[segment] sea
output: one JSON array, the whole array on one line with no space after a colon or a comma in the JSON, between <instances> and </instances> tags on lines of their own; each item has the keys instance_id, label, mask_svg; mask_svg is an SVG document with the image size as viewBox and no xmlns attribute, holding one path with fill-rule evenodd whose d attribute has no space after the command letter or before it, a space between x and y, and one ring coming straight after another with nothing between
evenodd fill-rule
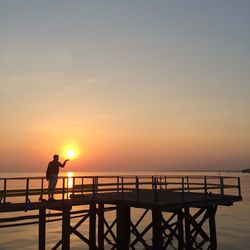
<instances>
[{"instance_id":1,"label":"sea","mask_svg":"<svg viewBox=\"0 0 250 250\"><path fill-rule=\"evenodd\" d=\"M241 191L243 200L239 202L235 202L233 206L219 206L216 215L217 244L219 250L250 250L250 173L232 172L204 172L194 171L192 172L76 172L72 173L64 172L59 173L63 176L105 176L110 175L114 176L121 175L144 175L189 176L233 176L240 177L241 183ZM14 227L0 228L0 250L15 250L22 249L29 250L38 249L38 224L34 224L30 225L18 226ZM46 224L46 249L52 249L61 238L61 221L52 221ZM0 178L17 177L37 177L44 176L44 173L14 173L0 172ZM71 249L79 250L88 249L88 246L75 235L71 235ZM37 212L27 210L27 212L4 213L0 213L0 218L37 214ZM88 233L88 220L77 230L87 237ZM148 225L151 217L147 215L140 224L139 230L141 230ZM132 212L132 219L137 216L137 220L143 212L142 209L135 208ZM105 215L108 222L111 223L114 217L114 210ZM105 249L112 249L112 245L108 242L105 242ZM174 241L168 249L178 249ZM145 236L148 243L152 240L150 233ZM81 218L76 218L71 221L72 225L76 224ZM138 244L135 249L144 249L143 244ZM207 245L201 246L197 245L197 249L207 249ZM3 189L3 183L0 183L0 189ZM47 213L53 213L54 211L47 210ZM80 209L86 209L87 207L81 207ZM7 223L0 223L1 225Z\"/></svg>"}]
</instances>

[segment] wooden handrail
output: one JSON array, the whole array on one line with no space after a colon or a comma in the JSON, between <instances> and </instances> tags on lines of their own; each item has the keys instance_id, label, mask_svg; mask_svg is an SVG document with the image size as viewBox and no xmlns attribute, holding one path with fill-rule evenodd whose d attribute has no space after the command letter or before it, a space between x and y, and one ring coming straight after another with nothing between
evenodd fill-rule
<instances>
[{"instance_id":1,"label":"wooden handrail","mask_svg":"<svg viewBox=\"0 0 250 250\"><path fill-rule=\"evenodd\" d=\"M138 176L127 175L123 176L73 176L75 177L59 176L58 178L60 182L55 190L55 194L61 194L64 201L66 195L67 200L69 198L69 194L75 195L92 194L93 200L97 194L103 192L121 192L122 199L124 199L124 193L130 191L135 191L137 199L138 201L140 198L140 190L153 190L155 202L157 199L159 190L164 189L174 192L182 192L184 200L184 192L198 191L207 194L208 191L215 190L223 196L228 189L234 189L238 191L238 196L241 197L240 181L240 177L208 176L168 176L158 175L152 176L144 175ZM0 190L0 196L1 202L5 203L7 197L19 197L24 196L26 204L29 200L29 196L41 196L48 194L49 190L45 186L44 181L45 177L12 177L10 178L0 178L0 182L2 181L3 190ZM20 188L11 187L11 180L20 181ZM69 188L69 179L72 179L73 186ZM35 187L31 183L32 179L37 182ZM235 181L232 183L227 183L229 179Z\"/></svg>"}]
</instances>

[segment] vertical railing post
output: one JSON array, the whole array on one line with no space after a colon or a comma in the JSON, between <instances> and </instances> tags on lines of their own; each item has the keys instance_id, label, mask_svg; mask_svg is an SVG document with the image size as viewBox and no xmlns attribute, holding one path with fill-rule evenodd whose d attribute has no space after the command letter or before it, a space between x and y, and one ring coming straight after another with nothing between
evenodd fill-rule
<instances>
[{"instance_id":1,"label":"vertical railing post","mask_svg":"<svg viewBox=\"0 0 250 250\"><path fill-rule=\"evenodd\" d=\"M153 187L154 185L154 201L156 204L158 199L157 195L158 197L157 190L157 177L154 177L153 181L154 179L153 183L154 181Z\"/></svg>"},{"instance_id":2,"label":"vertical railing post","mask_svg":"<svg viewBox=\"0 0 250 250\"><path fill-rule=\"evenodd\" d=\"M68 201L69 195L69 182L70 178L68 175L67 179L66 192L66 198Z\"/></svg>"},{"instance_id":3,"label":"vertical railing post","mask_svg":"<svg viewBox=\"0 0 250 250\"><path fill-rule=\"evenodd\" d=\"M98 189L99 177L96 177L95 188L95 193L98 194Z\"/></svg>"},{"instance_id":4,"label":"vertical railing post","mask_svg":"<svg viewBox=\"0 0 250 250\"><path fill-rule=\"evenodd\" d=\"M182 202L184 202L184 188L185 190L184 183L184 177L182 177Z\"/></svg>"},{"instance_id":5,"label":"vertical railing post","mask_svg":"<svg viewBox=\"0 0 250 250\"><path fill-rule=\"evenodd\" d=\"M3 203L7 202L6 201L7 189L7 180L8 179L4 178L4 194Z\"/></svg>"},{"instance_id":6,"label":"vertical railing post","mask_svg":"<svg viewBox=\"0 0 250 250\"><path fill-rule=\"evenodd\" d=\"M137 201L139 201L139 180L137 175L136 177L136 189Z\"/></svg>"},{"instance_id":7,"label":"vertical railing post","mask_svg":"<svg viewBox=\"0 0 250 250\"><path fill-rule=\"evenodd\" d=\"M205 175L204 180L204 188L205 196L207 199L207 192L208 194L207 189L207 178Z\"/></svg>"},{"instance_id":8,"label":"vertical railing post","mask_svg":"<svg viewBox=\"0 0 250 250\"><path fill-rule=\"evenodd\" d=\"M41 202L43 200L44 186L44 177L42 177L41 182L41 191L39 199Z\"/></svg>"},{"instance_id":9,"label":"vertical railing post","mask_svg":"<svg viewBox=\"0 0 250 250\"><path fill-rule=\"evenodd\" d=\"M122 189L122 200L124 200L124 177L121 177Z\"/></svg>"},{"instance_id":10,"label":"vertical railing post","mask_svg":"<svg viewBox=\"0 0 250 250\"><path fill-rule=\"evenodd\" d=\"M25 202L26 207L27 205L27 204L29 201L28 194L29 196L29 178L27 178L26 181L26 189Z\"/></svg>"},{"instance_id":11,"label":"vertical railing post","mask_svg":"<svg viewBox=\"0 0 250 250\"><path fill-rule=\"evenodd\" d=\"M238 196L241 197L241 188L240 177L237 178L238 182Z\"/></svg>"},{"instance_id":12,"label":"vertical railing post","mask_svg":"<svg viewBox=\"0 0 250 250\"><path fill-rule=\"evenodd\" d=\"M74 197L75 189L75 178L77 177L73 177L72 191L72 197Z\"/></svg>"},{"instance_id":13,"label":"vertical railing post","mask_svg":"<svg viewBox=\"0 0 250 250\"><path fill-rule=\"evenodd\" d=\"M224 196L224 181L223 177L220 177L220 186L221 192L221 196Z\"/></svg>"},{"instance_id":14,"label":"vertical railing post","mask_svg":"<svg viewBox=\"0 0 250 250\"><path fill-rule=\"evenodd\" d=\"M62 194L62 199L64 202L65 196L65 177L63 177L63 181Z\"/></svg>"},{"instance_id":15,"label":"vertical railing post","mask_svg":"<svg viewBox=\"0 0 250 250\"><path fill-rule=\"evenodd\" d=\"M81 192L83 196L84 190L84 178L82 176L81 181Z\"/></svg>"},{"instance_id":16,"label":"vertical railing post","mask_svg":"<svg viewBox=\"0 0 250 250\"><path fill-rule=\"evenodd\" d=\"M119 192L119 176L117 176L117 192Z\"/></svg>"},{"instance_id":17,"label":"vertical railing post","mask_svg":"<svg viewBox=\"0 0 250 250\"><path fill-rule=\"evenodd\" d=\"M92 199L95 200L95 177L92 177Z\"/></svg>"},{"instance_id":18,"label":"vertical railing post","mask_svg":"<svg viewBox=\"0 0 250 250\"><path fill-rule=\"evenodd\" d=\"M190 192L189 183L189 176L186 176L187 187L187 191Z\"/></svg>"}]
</instances>

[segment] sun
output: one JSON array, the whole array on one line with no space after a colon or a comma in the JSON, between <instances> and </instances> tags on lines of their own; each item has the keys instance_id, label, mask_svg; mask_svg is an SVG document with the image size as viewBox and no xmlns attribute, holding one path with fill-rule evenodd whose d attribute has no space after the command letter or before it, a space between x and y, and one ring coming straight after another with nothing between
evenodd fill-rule
<instances>
[{"instance_id":1,"label":"sun","mask_svg":"<svg viewBox=\"0 0 250 250\"><path fill-rule=\"evenodd\" d=\"M80 153L79 147L75 146L77 145L67 144L69 145L64 145L62 148L62 156L67 159L71 159L69 160L75 159L79 157Z\"/></svg>"},{"instance_id":2,"label":"sun","mask_svg":"<svg viewBox=\"0 0 250 250\"><path fill-rule=\"evenodd\" d=\"M76 154L74 150L73 149L69 149L68 151L67 149L66 156L70 159L71 159L75 158Z\"/></svg>"}]
</instances>

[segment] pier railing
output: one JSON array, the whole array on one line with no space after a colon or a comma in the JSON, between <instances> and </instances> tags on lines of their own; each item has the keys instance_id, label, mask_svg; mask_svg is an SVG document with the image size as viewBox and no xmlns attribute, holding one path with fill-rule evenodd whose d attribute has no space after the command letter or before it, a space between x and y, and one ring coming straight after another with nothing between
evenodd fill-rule
<instances>
[{"instance_id":1,"label":"pier railing","mask_svg":"<svg viewBox=\"0 0 250 250\"><path fill-rule=\"evenodd\" d=\"M108 193L120 193L121 199L125 199L125 194L129 192L134 192L138 201L140 200L140 193L144 190L149 190L153 193L154 199L157 203L158 193L162 190L166 190L170 192L177 192L181 193L184 201L185 197L185 193L195 192L204 193L204 199L211 193L218 194L222 197L226 195L232 195L241 197L240 177L218 176L168 176L158 175L150 176L146 175L134 176L128 175L126 176L75 176L71 177L63 176L59 176L58 179L57 188L55 189L56 199L67 200L76 197L84 197L91 196L94 200L99 194ZM48 187L48 183L45 177L18 177L14 178L0 178L0 204L9 203L26 203L41 201L43 202L49 192Z\"/></svg>"}]
</instances>

